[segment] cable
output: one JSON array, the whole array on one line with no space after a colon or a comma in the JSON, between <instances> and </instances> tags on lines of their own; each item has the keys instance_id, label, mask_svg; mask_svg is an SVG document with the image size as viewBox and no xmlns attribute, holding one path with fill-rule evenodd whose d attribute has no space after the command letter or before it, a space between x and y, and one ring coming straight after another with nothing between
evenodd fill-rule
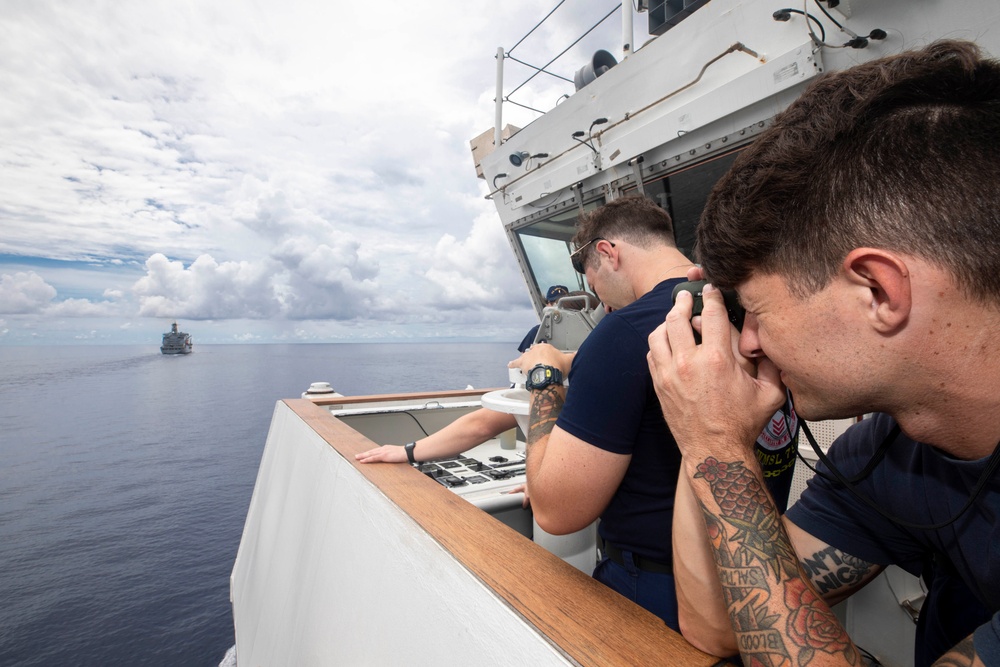
<instances>
[{"instance_id":1,"label":"cable","mask_svg":"<svg viewBox=\"0 0 1000 667\"><path fill-rule=\"evenodd\" d=\"M589 142L579 138L581 136L583 136L583 131L574 132L571 138L584 145L591 149L595 154L599 151Z\"/></svg>"},{"instance_id":2,"label":"cable","mask_svg":"<svg viewBox=\"0 0 1000 667\"><path fill-rule=\"evenodd\" d=\"M826 36L825 29L821 22L814 16L802 10L791 8L785 8L780 10L776 10L771 16L778 21L786 21L790 19L790 14L794 13L802 15L807 18L807 24L809 20L814 21L821 31L821 36L820 43L825 43ZM816 42L815 34L810 29L810 34Z\"/></svg>"},{"instance_id":3,"label":"cable","mask_svg":"<svg viewBox=\"0 0 1000 667\"><path fill-rule=\"evenodd\" d=\"M859 646L855 645L858 650L868 662L868 667L883 667L882 663L878 659L877 657L868 651L863 648Z\"/></svg>"},{"instance_id":4,"label":"cable","mask_svg":"<svg viewBox=\"0 0 1000 667\"><path fill-rule=\"evenodd\" d=\"M896 424L889 434L884 438L878 449L863 469L858 474L845 481L853 485L867 478L884 457L890 444L898 437L901 428ZM834 481L819 471L808 462L796 448L797 456L813 473L830 481ZM818 445L804 421L801 421L801 426L814 450ZM787 423L791 423L791 419L786 406L783 411Z\"/></svg>"},{"instance_id":5,"label":"cable","mask_svg":"<svg viewBox=\"0 0 1000 667\"><path fill-rule=\"evenodd\" d=\"M803 0L803 9L784 8L772 12L772 18L777 21L788 21L793 13L803 15L807 20L807 29L810 37L815 45L819 47L836 48L850 48L857 49L866 48L869 44L869 40L883 40L887 38L887 32L879 28L872 29L867 36L860 36L835 19L820 2L820 0L813 0L826 17L830 20L843 32L849 35L850 39L842 45L833 44L826 41L827 38L823 24L814 16L807 11L808 0ZM813 28L813 23L821 29L818 37Z\"/></svg>"},{"instance_id":6,"label":"cable","mask_svg":"<svg viewBox=\"0 0 1000 667\"><path fill-rule=\"evenodd\" d=\"M525 66L538 71L549 75L556 78L560 79L569 83L575 83L572 79L550 72L546 71L531 64L514 57L508 54L507 58Z\"/></svg>"},{"instance_id":7,"label":"cable","mask_svg":"<svg viewBox=\"0 0 1000 667\"><path fill-rule=\"evenodd\" d=\"M527 205L534 208L543 209L557 202L562 195L566 188L563 188L558 191L552 194L554 195L553 199L546 203L537 203L533 201L529 201Z\"/></svg>"},{"instance_id":8,"label":"cable","mask_svg":"<svg viewBox=\"0 0 1000 667\"><path fill-rule=\"evenodd\" d=\"M814 2L825 16L830 20L843 32L849 35L852 38L842 45L836 45L825 42L825 35L817 44L831 48L850 48L857 49L866 48L869 44L869 40L881 40L886 39L887 33L883 30L879 28L872 29L867 36L860 36L835 19L820 2L820 0L814 0ZM803 13L808 5L808 0L803 0ZM810 34L816 42L815 32L813 33L810 25Z\"/></svg>"},{"instance_id":9,"label":"cable","mask_svg":"<svg viewBox=\"0 0 1000 667\"><path fill-rule=\"evenodd\" d=\"M830 48L843 48L847 45L836 45L827 43L826 41L825 31L824 30L822 39L817 38L811 26L807 23L809 33L814 42L818 45ZM838 22L831 17L821 5L820 8L827 17L831 20L843 31L845 30ZM808 0L803 0L803 13L806 13L806 9L808 5ZM849 33L853 37L858 37L853 33ZM819 5L818 0L813 0Z\"/></svg>"},{"instance_id":10,"label":"cable","mask_svg":"<svg viewBox=\"0 0 1000 667\"><path fill-rule=\"evenodd\" d=\"M429 435L417 418L409 411L405 411L402 413L411 417L416 423L425 436L423 437L428 437Z\"/></svg>"},{"instance_id":11,"label":"cable","mask_svg":"<svg viewBox=\"0 0 1000 667\"><path fill-rule=\"evenodd\" d=\"M546 112L509 99L509 96L503 98L503 101L544 115Z\"/></svg>"},{"instance_id":12,"label":"cable","mask_svg":"<svg viewBox=\"0 0 1000 667\"><path fill-rule=\"evenodd\" d=\"M837 27L843 31L856 37L857 35L847 29L834 18L820 2L820 0L814 0L815 3L826 17L834 23Z\"/></svg>"},{"instance_id":13,"label":"cable","mask_svg":"<svg viewBox=\"0 0 1000 667\"><path fill-rule=\"evenodd\" d=\"M511 52L512 52L529 36L549 18L566 0L561 0L554 8L527 33L507 52L508 57Z\"/></svg>"}]
</instances>

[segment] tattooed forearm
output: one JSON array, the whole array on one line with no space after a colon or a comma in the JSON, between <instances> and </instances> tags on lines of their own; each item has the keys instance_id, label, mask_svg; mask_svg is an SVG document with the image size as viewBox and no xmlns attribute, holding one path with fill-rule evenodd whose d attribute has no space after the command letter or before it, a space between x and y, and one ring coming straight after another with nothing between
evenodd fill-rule
<instances>
[{"instance_id":1,"label":"tattooed forearm","mask_svg":"<svg viewBox=\"0 0 1000 667\"><path fill-rule=\"evenodd\" d=\"M529 431L526 435L528 447L542 438L550 434L563 407L565 399L565 389L561 386L551 385L540 390L531 392L531 401L529 427Z\"/></svg>"},{"instance_id":2,"label":"tattooed forearm","mask_svg":"<svg viewBox=\"0 0 1000 667\"><path fill-rule=\"evenodd\" d=\"M839 654L849 666L861 664L859 654L827 605L800 575L798 560L773 502L764 490L760 477L746 468L742 461L722 462L710 457L698 466L693 478L705 480L711 494L702 486L695 486L704 514L731 622L745 663L766 666L793 664L801 667L810 663L818 653Z\"/></svg>"},{"instance_id":3,"label":"tattooed forearm","mask_svg":"<svg viewBox=\"0 0 1000 667\"><path fill-rule=\"evenodd\" d=\"M975 663L977 655L974 646L972 636L969 636L942 656L934 663L934 667L972 667Z\"/></svg>"},{"instance_id":4,"label":"tattooed forearm","mask_svg":"<svg viewBox=\"0 0 1000 667\"><path fill-rule=\"evenodd\" d=\"M711 457L700 464L694 478L707 481L718 508L718 517L737 530L729 539L753 556L761 564L769 567L778 579L783 571L795 577L798 573L795 557L773 504L763 489L762 483L739 461L725 463ZM706 508L706 512L714 514Z\"/></svg>"},{"instance_id":5,"label":"tattooed forearm","mask_svg":"<svg viewBox=\"0 0 1000 667\"><path fill-rule=\"evenodd\" d=\"M841 551L831 546L801 560L801 566L821 595L861 583L870 574L874 572L876 566Z\"/></svg>"}]
</instances>

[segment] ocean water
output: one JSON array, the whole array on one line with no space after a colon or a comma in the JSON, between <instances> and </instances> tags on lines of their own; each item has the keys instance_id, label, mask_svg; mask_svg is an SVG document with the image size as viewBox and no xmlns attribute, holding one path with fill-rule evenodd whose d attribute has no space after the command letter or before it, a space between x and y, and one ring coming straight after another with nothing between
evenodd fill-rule
<instances>
[{"instance_id":1,"label":"ocean water","mask_svg":"<svg viewBox=\"0 0 1000 667\"><path fill-rule=\"evenodd\" d=\"M506 385L506 362L516 356L515 344L457 344L245 345L196 346L191 356L162 356L157 347L0 347L0 665L218 665L234 642L229 593L229 579L274 405L281 398L297 397L314 381L329 381L337 391L348 395Z\"/></svg>"}]
</instances>

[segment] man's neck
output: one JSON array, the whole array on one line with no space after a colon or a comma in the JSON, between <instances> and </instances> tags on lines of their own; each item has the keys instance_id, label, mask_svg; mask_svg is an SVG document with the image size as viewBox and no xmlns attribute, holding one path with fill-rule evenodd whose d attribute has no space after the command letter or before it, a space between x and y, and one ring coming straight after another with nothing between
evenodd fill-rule
<instances>
[{"instance_id":1,"label":"man's neck","mask_svg":"<svg viewBox=\"0 0 1000 667\"><path fill-rule=\"evenodd\" d=\"M926 343L916 348L919 356L903 368L905 375L896 381L913 389L903 392L899 407L892 411L905 432L914 439L934 445L958 458L972 460L989 455L1000 441L1000 394L996 388L996 378L1000 376L1000 345L995 334L1000 323L999 317L977 317L984 314L981 308L972 307L965 313L955 311L937 321L942 324L924 337Z\"/></svg>"},{"instance_id":2,"label":"man's neck","mask_svg":"<svg viewBox=\"0 0 1000 667\"><path fill-rule=\"evenodd\" d=\"M665 280L686 277L687 272L694 264L677 249L669 246L665 246L646 253L632 278L632 287L638 299L650 291L657 285Z\"/></svg>"}]
</instances>

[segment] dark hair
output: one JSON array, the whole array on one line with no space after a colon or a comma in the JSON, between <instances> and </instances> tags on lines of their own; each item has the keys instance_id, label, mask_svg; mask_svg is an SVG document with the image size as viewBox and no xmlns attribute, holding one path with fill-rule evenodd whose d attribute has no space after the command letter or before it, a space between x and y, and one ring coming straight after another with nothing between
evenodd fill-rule
<instances>
[{"instance_id":1,"label":"dark hair","mask_svg":"<svg viewBox=\"0 0 1000 667\"><path fill-rule=\"evenodd\" d=\"M740 155L729 172L717 183L707 203L697 233L696 253L708 277L720 287L732 288L755 272L784 276L793 291L805 296L827 286L845 256L854 248L868 246L918 256L951 272L967 296L983 301L1000 300L1000 62L984 59L975 43L942 40L923 49L876 60L821 77Z\"/></svg>"},{"instance_id":2,"label":"dark hair","mask_svg":"<svg viewBox=\"0 0 1000 667\"><path fill-rule=\"evenodd\" d=\"M611 201L594 210L581 214L578 220L576 233L573 239L575 246L579 248L597 238L620 239L640 247L663 244L675 246L672 221L669 213L648 198L637 196L629 196ZM588 263L593 255L591 247L585 251L584 263Z\"/></svg>"}]
</instances>

